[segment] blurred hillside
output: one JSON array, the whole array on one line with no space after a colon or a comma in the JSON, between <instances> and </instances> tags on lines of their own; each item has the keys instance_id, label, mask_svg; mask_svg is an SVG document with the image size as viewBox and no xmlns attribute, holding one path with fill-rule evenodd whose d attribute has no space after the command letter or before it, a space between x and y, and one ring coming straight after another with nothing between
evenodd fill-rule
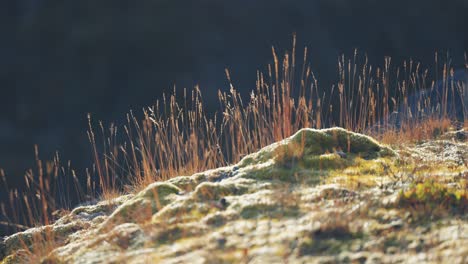
<instances>
[{"instance_id":1,"label":"blurred hillside","mask_svg":"<svg viewBox=\"0 0 468 264\"><path fill-rule=\"evenodd\" d=\"M468 50L468 4L466 0L438 1L362 1L324 0L320 1L298 0L223 1L207 0L195 1L163 0L119 1L69 0L17 0L0 2L0 134L0 167L5 169L9 179L22 177L24 170L33 165L33 144L38 144L44 158L50 158L54 150L59 150L64 160L72 160L79 173L90 164L86 132L86 113L92 113L95 118L108 122L121 120L129 109L138 110L153 103L164 91L171 92L173 85L190 88L199 83L211 111L217 108L214 90L227 88L224 72L225 67L230 67L235 85L246 92L254 87L257 68L271 62L271 45L284 49L290 48L291 32L298 32L298 47L308 46L312 65L322 87L327 88L336 78L336 59L342 53L351 55L354 48L367 52L371 63L381 64L384 56L392 56L397 62L410 57L432 66L434 50L450 51L455 66L463 65L463 52Z\"/></svg>"}]
</instances>

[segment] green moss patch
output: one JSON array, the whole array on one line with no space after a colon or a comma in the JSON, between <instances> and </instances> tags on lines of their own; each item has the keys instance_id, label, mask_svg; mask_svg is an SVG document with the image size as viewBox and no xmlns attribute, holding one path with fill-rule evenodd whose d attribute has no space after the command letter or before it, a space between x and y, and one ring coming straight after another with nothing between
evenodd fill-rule
<instances>
[{"instance_id":1,"label":"green moss patch","mask_svg":"<svg viewBox=\"0 0 468 264\"><path fill-rule=\"evenodd\" d=\"M409 209L412 215L417 218L430 215L434 217L439 217L448 214L465 214L468 210L468 194L467 190L451 188L444 184L439 183L432 179L429 179L425 181L426 182L414 184L405 191L400 191L398 199L398 204L400 207Z\"/></svg>"},{"instance_id":2,"label":"green moss patch","mask_svg":"<svg viewBox=\"0 0 468 264\"><path fill-rule=\"evenodd\" d=\"M293 206L283 207L276 204L252 204L242 208L240 212L241 217L246 219L259 218L267 217L268 218L296 217L300 215L300 211L297 206Z\"/></svg>"},{"instance_id":3,"label":"green moss patch","mask_svg":"<svg viewBox=\"0 0 468 264\"><path fill-rule=\"evenodd\" d=\"M320 183L320 178L329 174L328 170L313 169L305 168L301 166L297 165L291 167L279 166L274 163L270 163L265 166L257 167L246 173L241 177L248 179L253 179L259 181L267 181L274 184L275 181L290 183L297 183L313 185Z\"/></svg>"},{"instance_id":4,"label":"green moss patch","mask_svg":"<svg viewBox=\"0 0 468 264\"><path fill-rule=\"evenodd\" d=\"M395 160L388 158L380 158L371 160L367 160L359 157L355 157L349 166L340 170L330 170L329 175L325 180L326 183L337 184L352 190L359 190L366 189L380 185L387 182L394 181L394 171L398 171L398 170L395 164Z\"/></svg>"}]
</instances>

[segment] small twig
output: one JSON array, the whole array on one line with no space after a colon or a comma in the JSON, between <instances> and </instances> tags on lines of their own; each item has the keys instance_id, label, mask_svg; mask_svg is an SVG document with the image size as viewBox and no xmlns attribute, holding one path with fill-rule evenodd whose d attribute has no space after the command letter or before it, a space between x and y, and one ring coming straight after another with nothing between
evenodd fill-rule
<instances>
[{"instance_id":1,"label":"small twig","mask_svg":"<svg viewBox=\"0 0 468 264\"><path fill-rule=\"evenodd\" d=\"M32 228L24 225L11 223L9 223L11 222L0 221L0 225L11 227L13 227L24 230L25 230Z\"/></svg>"}]
</instances>

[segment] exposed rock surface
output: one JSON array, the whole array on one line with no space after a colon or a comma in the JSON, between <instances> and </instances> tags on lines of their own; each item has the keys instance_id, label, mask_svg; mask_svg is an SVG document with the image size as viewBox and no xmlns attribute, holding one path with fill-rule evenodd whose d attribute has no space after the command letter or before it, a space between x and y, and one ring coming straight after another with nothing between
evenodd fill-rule
<instances>
[{"instance_id":1,"label":"exposed rock surface","mask_svg":"<svg viewBox=\"0 0 468 264\"><path fill-rule=\"evenodd\" d=\"M180 176L164 182L153 183L142 191L92 205L79 207L50 226L38 227L7 237L0 245L0 253L4 259L2 264L29 262L57 263L146 263L150 262L175 263L267 263L402 262L446 262L461 263L468 261L468 224L466 192L468 171L465 161L468 151L467 141L439 140L393 150L366 136L350 132L340 128L322 130L303 129L292 136L247 156L236 165L203 172L190 176Z\"/></svg>"}]
</instances>

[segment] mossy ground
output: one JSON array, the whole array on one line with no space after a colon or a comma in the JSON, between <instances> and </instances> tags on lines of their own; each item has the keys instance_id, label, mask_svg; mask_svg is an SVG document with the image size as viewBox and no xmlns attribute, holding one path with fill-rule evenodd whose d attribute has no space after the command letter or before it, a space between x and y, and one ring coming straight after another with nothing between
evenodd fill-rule
<instances>
[{"instance_id":1,"label":"mossy ground","mask_svg":"<svg viewBox=\"0 0 468 264\"><path fill-rule=\"evenodd\" d=\"M77 208L47 229L57 241L55 249L42 258L43 263L57 262L74 263L101 262L119 262L140 263L159 261L202 263L271 262L361 262L377 260L384 262L427 262L466 261L468 254L468 223L467 206L468 167L461 161L468 155L467 141L437 140L395 147L396 152L368 137L337 128L323 130L303 129L291 137L247 156L238 164L189 176L180 176L165 182L154 183L139 193L120 197L113 202L105 202ZM7 238L2 245L5 257L2 263L16 263L31 259L38 245L28 237L33 233L44 234L40 227Z\"/></svg>"}]
</instances>

